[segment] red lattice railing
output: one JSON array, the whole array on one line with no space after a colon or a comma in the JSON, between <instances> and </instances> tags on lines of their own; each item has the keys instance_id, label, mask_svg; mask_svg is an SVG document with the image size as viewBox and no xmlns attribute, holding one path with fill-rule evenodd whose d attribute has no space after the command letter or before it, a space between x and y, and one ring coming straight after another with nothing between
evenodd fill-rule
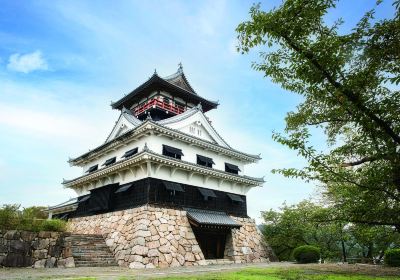
<instances>
[{"instance_id":1,"label":"red lattice railing","mask_svg":"<svg viewBox=\"0 0 400 280\"><path fill-rule=\"evenodd\" d=\"M137 116L150 109L158 107L159 108L167 111L177 115L183 113L187 109L183 106L176 104L171 101L167 102L154 98L153 98L139 105L133 109L134 115Z\"/></svg>"}]
</instances>

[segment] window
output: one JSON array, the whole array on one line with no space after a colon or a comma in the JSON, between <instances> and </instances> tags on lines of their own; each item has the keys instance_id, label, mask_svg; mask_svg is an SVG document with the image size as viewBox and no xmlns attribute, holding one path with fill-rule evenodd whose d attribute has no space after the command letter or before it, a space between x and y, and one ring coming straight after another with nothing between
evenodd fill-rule
<instances>
[{"instance_id":1,"label":"window","mask_svg":"<svg viewBox=\"0 0 400 280\"><path fill-rule=\"evenodd\" d=\"M230 173L237 174L238 174L239 171L241 171L238 166L228 163L225 163L225 171Z\"/></svg>"},{"instance_id":2,"label":"window","mask_svg":"<svg viewBox=\"0 0 400 280\"><path fill-rule=\"evenodd\" d=\"M122 158L128 158L138 153L138 149L136 146L136 148L126 151L124 155L123 154Z\"/></svg>"},{"instance_id":3,"label":"window","mask_svg":"<svg viewBox=\"0 0 400 280\"><path fill-rule=\"evenodd\" d=\"M197 155L197 164L211 168L213 167L213 164L215 164L212 158L204 157L206 156Z\"/></svg>"},{"instance_id":4,"label":"window","mask_svg":"<svg viewBox=\"0 0 400 280\"><path fill-rule=\"evenodd\" d=\"M202 131L199 129L197 130L198 136L201 136L202 135Z\"/></svg>"},{"instance_id":5,"label":"window","mask_svg":"<svg viewBox=\"0 0 400 280\"><path fill-rule=\"evenodd\" d=\"M163 145L163 149L162 154L166 156L178 159L182 159L181 158L183 155L182 150L180 149L165 145Z\"/></svg>"},{"instance_id":6,"label":"window","mask_svg":"<svg viewBox=\"0 0 400 280\"><path fill-rule=\"evenodd\" d=\"M119 193L128 191L134 184L133 183L130 183L122 185L115 191L115 193Z\"/></svg>"},{"instance_id":7,"label":"window","mask_svg":"<svg viewBox=\"0 0 400 280\"><path fill-rule=\"evenodd\" d=\"M203 197L205 201L212 200L213 198L217 198L217 197L214 191L210 189L198 188L199 191Z\"/></svg>"},{"instance_id":8,"label":"window","mask_svg":"<svg viewBox=\"0 0 400 280\"><path fill-rule=\"evenodd\" d=\"M190 127L190 133L194 134L195 132L195 127L191 126Z\"/></svg>"},{"instance_id":9,"label":"window","mask_svg":"<svg viewBox=\"0 0 400 280\"><path fill-rule=\"evenodd\" d=\"M240 204L244 202L242 198L238 195L229 193L227 193L227 195L231 200L232 203L236 204Z\"/></svg>"},{"instance_id":10,"label":"window","mask_svg":"<svg viewBox=\"0 0 400 280\"><path fill-rule=\"evenodd\" d=\"M167 191L169 191L169 192L171 196L175 196L176 192L185 192L181 185L182 184L177 183L164 181L163 183Z\"/></svg>"},{"instance_id":11,"label":"window","mask_svg":"<svg viewBox=\"0 0 400 280\"><path fill-rule=\"evenodd\" d=\"M90 167L86 172L89 173L96 171L98 168L98 164L95 165Z\"/></svg>"},{"instance_id":12,"label":"window","mask_svg":"<svg viewBox=\"0 0 400 280\"><path fill-rule=\"evenodd\" d=\"M101 166L108 166L116 162L116 157L112 157L112 158L106 160L104 164Z\"/></svg>"}]
</instances>

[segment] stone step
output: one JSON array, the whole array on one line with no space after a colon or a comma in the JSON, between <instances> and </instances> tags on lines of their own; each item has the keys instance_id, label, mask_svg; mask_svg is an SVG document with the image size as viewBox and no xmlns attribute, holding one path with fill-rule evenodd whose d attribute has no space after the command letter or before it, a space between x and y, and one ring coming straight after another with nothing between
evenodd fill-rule
<instances>
[{"instance_id":1,"label":"stone step","mask_svg":"<svg viewBox=\"0 0 400 280\"><path fill-rule=\"evenodd\" d=\"M76 268L77 267L98 267L115 266L119 266L109 248L105 243L105 241L101 235L82 235L72 234L66 238L66 242L70 242L72 255L74 258Z\"/></svg>"},{"instance_id":2,"label":"stone step","mask_svg":"<svg viewBox=\"0 0 400 280\"><path fill-rule=\"evenodd\" d=\"M74 258L79 259L114 259L114 256L112 255L75 255Z\"/></svg>"},{"instance_id":3,"label":"stone step","mask_svg":"<svg viewBox=\"0 0 400 280\"><path fill-rule=\"evenodd\" d=\"M88 245L86 246L80 246L74 247L74 250L77 251L87 251L94 250L99 251L103 250L108 251L109 249L110 248L106 245Z\"/></svg>"},{"instance_id":4,"label":"stone step","mask_svg":"<svg viewBox=\"0 0 400 280\"><path fill-rule=\"evenodd\" d=\"M109 267L118 266L118 264L116 263L110 264L112 263L108 264L100 263L94 263L90 262L88 263L78 263L80 264L75 263L75 266L78 267Z\"/></svg>"},{"instance_id":5,"label":"stone step","mask_svg":"<svg viewBox=\"0 0 400 280\"><path fill-rule=\"evenodd\" d=\"M115 262L111 262L97 261L79 261L74 263L76 267L89 266L117 266L119 265Z\"/></svg>"},{"instance_id":6,"label":"stone step","mask_svg":"<svg viewBox=\"0 0 400 280\"><path fill-rule=\"evenodd\" d=\"M225 264L233 264L234 262L233 260L229 259L207 259L205 260L208 265Z\"/></svg>"},{"instance_id":7,"label":"stone step","mask_svg":"<svg viewBox=\"0 0 400 280\"><path fill-rule=\"evenodd\" d=\"M97 262L108 263L114 263L115 261L115 259L113 258L76 258L76 259L74 258L75 263L88 262Z\"/></svg>"}]
</instances>

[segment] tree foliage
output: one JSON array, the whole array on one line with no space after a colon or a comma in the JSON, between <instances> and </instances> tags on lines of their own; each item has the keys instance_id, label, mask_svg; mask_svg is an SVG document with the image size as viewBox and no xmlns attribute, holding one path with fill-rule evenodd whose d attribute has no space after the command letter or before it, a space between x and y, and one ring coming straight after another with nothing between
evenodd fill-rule
<instances>
[{"instance_id":1,"label":"tree foliage","mask_svg":"<svg viewBox=\"0 0 400 280\"><path fill-rule=\"evenodd\" d=\"M336 210L329 218L333 220L373 225L388 225L400 230L400 93L399 89L400 77L400 1L393 1L394 17L375 20L375 10L368 11L350 32L344 33L341 27L344 22L340 19L329 25L326 20L327 13L336 6L337 0L286 0L280 6L269 11L262 11L259 4L250 8L250 20L241 23L237 28L239 43L238 50L244 54L256 47L265 47L265 51L260 53L260 61L252 63L253 68L262 72L285 89L302 95L304 100L295 111L287 113L285 134L274 133L273 138L278 142L295 150L309 162L303 170L289 168L275 171L287 176L322 182L322 191L326 198ZM312 146L311 128L321 129L325 134L328 148L321 152ZM377 10L381 2L377 2Z\"/></svg>"},{"instance_id":2,"label":"tree foliage","mask_svg":"<svg viewBox=\"0 0 400 280\"><path fill-rule=\"evenodd\" d=\"M273 249L279 260L292 260L294 248L304 245L310 245L315 246L321 249L321 257L325 260L345 260L353 258L369 260L376 259L382 259L385 251L390 248L400 247L400 234L396 232L389 226L376 226L349 224L344 224L338 221L326 221L331 212L336 211L334 209L321 206L306 200L294 205L289 205L283 204L279 211L272 210L261 212L264 220L263 233L268 243Z\"/></svg>"}]
</instances>

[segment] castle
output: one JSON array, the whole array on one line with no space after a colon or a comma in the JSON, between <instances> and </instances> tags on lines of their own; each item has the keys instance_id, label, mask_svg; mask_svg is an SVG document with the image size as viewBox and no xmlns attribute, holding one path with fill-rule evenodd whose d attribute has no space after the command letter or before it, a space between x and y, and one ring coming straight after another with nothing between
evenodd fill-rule
<instances>
[{"instance_id":1,"label":"castle","mask_svg":"<svg viewBox=\"0 0 400 280\"><path fill-rule=\"evenodd\" d=\"M82 167L82 176L63 182L64 187L74 189L78 197L48 209L50 216L68 220L70 232L85 234L101 234L114 255L119 265L134 268L207 264L207 260L228 260L236 262L260 262L273 258L273 253L266 244L253 219L248 217L246 194L251 188L262 186L263 179L244 176L245 165L259 161L261 156L242 152L231 147L214 128L205 113L218 107L218 103L199 96L189 83L180 64L175 74L162 78L156 72L144 83L131 92L112 104L112 108L121 112L105 143L78 157L69 160L70 165Z\"/></svg>"}]
</instances>

